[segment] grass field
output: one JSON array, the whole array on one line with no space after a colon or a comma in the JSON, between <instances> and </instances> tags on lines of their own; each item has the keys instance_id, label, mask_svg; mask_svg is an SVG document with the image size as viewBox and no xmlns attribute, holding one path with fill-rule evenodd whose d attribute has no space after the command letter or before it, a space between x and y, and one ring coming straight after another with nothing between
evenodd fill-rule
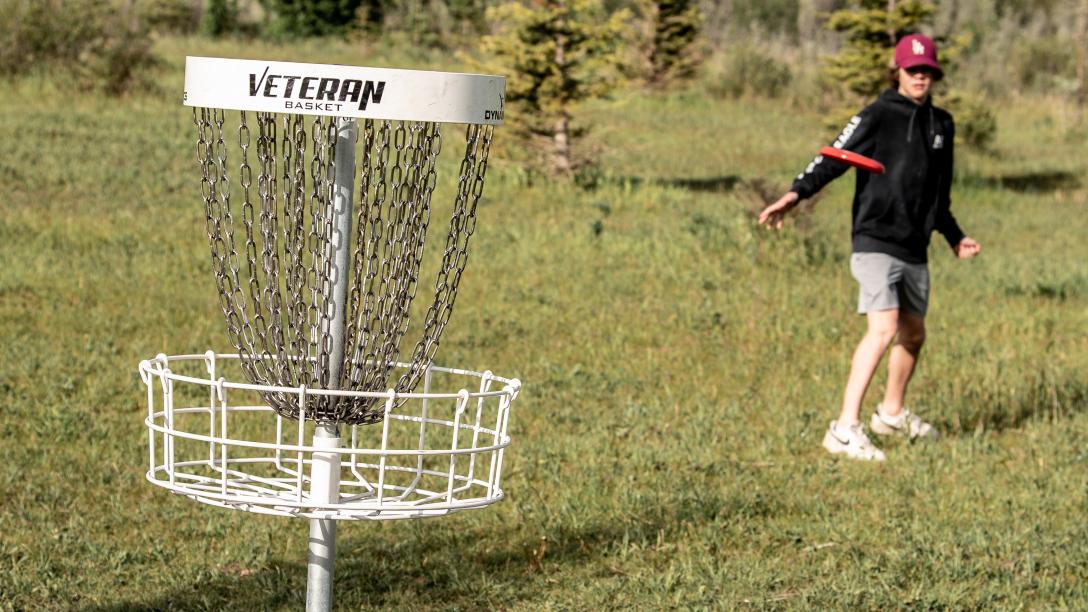
<instances>
[{"instance_id":1,"label":"grass field","mask_svg":"<svg viewBox=\"0 0 1088 612\"><path fill-rule=\"evenodd\" d=\"M785 185L827 137L815 112L762 100L721 102L692 93L663 98L626 93L589 111L608 150L596 190L526 178L500 159L493 165L462 290L438 362L521 378L526 386L512 416L504 502L490 509L427 522L341 525L335 595L339 609L859 609L919 608L1088 609L1088 244L1085 131L1054 101L1030 98L999 107L1000 130L994 154L960 153L953 202L960 224L984 246L980 259L957 263L938 235L931 250L933 285L930 336L909 400L947 435L936 445L883 444L890 460L883 466L834 461L818 445L838 403L850 353L863 330L848 269L850 178L834 183L811 216L776 236L754 227L749 186L756 179ZM426 58L359 57L349 46L256 47L167 39L160 42L162 92L117 99L71 93L35 77L0 90L0 129L6 136L0 166L0 610L300 609L304 600L306 523L196 505L145 483L144 395L135 364L161 351L173 354L229 349L208 263L189 112L179 102L184 53L357 63L428 65Z\"/></svg>"}]
</instances>

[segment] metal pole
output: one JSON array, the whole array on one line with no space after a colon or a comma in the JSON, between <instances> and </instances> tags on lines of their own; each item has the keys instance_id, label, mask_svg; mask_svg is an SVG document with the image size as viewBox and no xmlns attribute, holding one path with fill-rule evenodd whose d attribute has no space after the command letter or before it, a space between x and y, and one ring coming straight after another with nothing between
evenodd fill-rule
<instances>
[{"instance_id":1,"label":"metal pole","mask_svg":"<svg viewBox=\"0 0 1088 612\"><path fill-rule=\"evenodd\" d=\"M350 264L355 153L355 145L357 138L357 128L355 118L337 118L337 138L335 154L335 171L332 218L333 228L332 239L326 255L332 259L332 298L334 305L334 314L328 331L332 340L330 359L330 379L326 388L338 390L343 361L348 281L348 268Z\"/></svg>"},{"instance_id":2,"label":"metal pole","mask_svg":"<svg viewBox=\"0 0 1088 612\"><path fill-rule=\"evenodd\" d=\"M306 602L306 612L330 612L332 603L332 585L336 552L336 521L331 519L310 519L308 554L308 576ZM339 471L339 452L320 453L315 451L311 468L311 498L316 503L329 503L338 501ZM320 425L316 429L313 444L318 447L336 449L340 446L336 425Z\"/></svg>"},{"instance_id":3,"label":"metal pole","mask_svg":"<svg viewBox=\"0 0 1088 612\"><path fill-rule=\"evenodd\" d=\"M335 157L335 176L332 213L330 221L333 225L332 241L325 255L332 260L333 275L332 286L333 316L328 329L332 342L328 389L338 389L343 361L347 295L348 288L347 273L350 257L354 171L354 151L357 134L356 120L348 118L338 118ZM332 587L335 559L336 521L332 519L311 519L308 552L308 573L306 607L307 612L330 612L332 605ZM316 425L313 446L334 451L312 453L310 498L316 503L336 503L339 499L340 455L334 450L340 447L339 427L335 423Z\"/></svg>"}]
</instances>

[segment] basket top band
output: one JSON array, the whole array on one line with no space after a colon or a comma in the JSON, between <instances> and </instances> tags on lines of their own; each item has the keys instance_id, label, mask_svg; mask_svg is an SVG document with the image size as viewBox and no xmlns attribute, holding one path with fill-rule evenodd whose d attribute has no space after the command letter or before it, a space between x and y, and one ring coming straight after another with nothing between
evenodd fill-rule
<instances>
[{"instance_id":1,"label":"basket top band","mask_svg":"<svg viewBox=\"0 0 1088 612\"><path fill-rule=\"evenodd\" d=\"M184 104L188 106L253 111L379 119L498 125L503 122L505 78L500 76L318 64L198 57L186 57Z\"/></svg>"}]
</instances>

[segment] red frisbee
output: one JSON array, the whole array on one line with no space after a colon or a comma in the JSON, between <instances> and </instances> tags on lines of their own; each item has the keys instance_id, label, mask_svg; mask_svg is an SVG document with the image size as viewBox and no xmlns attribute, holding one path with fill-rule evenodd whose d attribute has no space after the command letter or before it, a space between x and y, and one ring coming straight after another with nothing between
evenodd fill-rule
<instances>
[{"instance_id":1,"label":"red frisbee","mask_svg":"<svg viewBox=\"0 0 1088 612\"><path fill-rule=\"evenodd\" d=\"M879 174L884 174L885 170L884 165L877 161L868 157L853 152L835 148L830 146L826 146L819 150L820 155L837 160L860 169Z\"/></svg>"}]
</instances>

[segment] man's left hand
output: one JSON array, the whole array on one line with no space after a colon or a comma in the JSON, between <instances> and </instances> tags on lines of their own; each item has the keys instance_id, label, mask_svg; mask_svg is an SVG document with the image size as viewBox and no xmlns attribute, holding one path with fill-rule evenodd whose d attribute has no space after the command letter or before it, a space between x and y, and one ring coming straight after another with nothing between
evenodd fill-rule
<instances>
[{"instance_id":1,"label":"man's left hand","mask_svg":"<svg viewBox=\"0 0 1088 612\"><path fill-rule=\"evenodd\" d=\"M977 241L969 237L964 237L956 246L954 249L956 256L960 259L969 259L975 257L980 253L981 247Z\"/></svg>"}]
</instances>

